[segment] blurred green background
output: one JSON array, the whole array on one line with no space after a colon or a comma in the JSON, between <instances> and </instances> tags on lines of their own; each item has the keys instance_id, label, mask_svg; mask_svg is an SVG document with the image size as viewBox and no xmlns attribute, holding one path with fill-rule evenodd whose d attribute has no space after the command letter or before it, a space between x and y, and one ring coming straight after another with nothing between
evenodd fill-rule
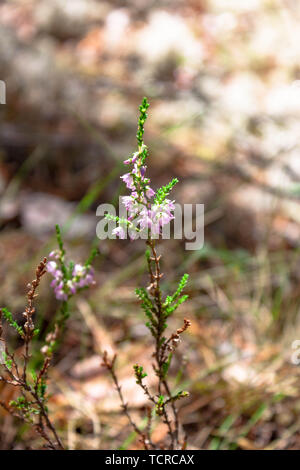
<instances>
[{"instance_id":1,"label":"blurred green background","mask_svg":"<svg viewBox=\"0 0 300 470\"><path fill-rule=\"evenodd\" d=\"M180 181L173 193L177 203L205 203L205 247L200 251L185 251L184 240L163 241L158 248L163 255L164 289L173 288L179 275L187 271L192 275L188 288L190 301L181 308L171 326L178 327L186 315L193 323L182 344L173 369L176 385L191 390L191 396L183 403L181 413L190 448L231 449L299 449L299 368L291 362L292 342L300 338L300 252L300 155L299 151L300 77L300 3L296 0L171 0L132 0L124 1L70 0L13 0L0 2L0 79L6 82L6 105L0 105L0 283L0 303L9 307L21 319L26 284L32 277L35 264L55 246L54 224L62 225L70 257L79 262L84 259L95 239L97 206L102 203L116 203L123 190L119 176L124 173L122 162L134 149L138 106L143 96L149 97L150 105L145 137L150 153L149 173L155 189L176 176ZM136 448L139 444L129 430L125 416L121 418L118 399L100 364L98 353L102 348L117 350L124 392L138 417L145 404L145 396L135 387L131 364L139 357L145 368L151 369L151 346L134 293L136 285L146 284L143 244L112 240L97 241L100 253L96 263L97 287L72 303L72 316L53 370L51 410L70 448ZM0 410L0 448L28 448L36 437L18 426L12 418ZM44 334L58 307L47 280L42 283L36 320ZM156 439L164 438L166 429L157 425ZM13 390L2 387L1 393L5 398L13 396Z\"/></svg>"}]
</instances>

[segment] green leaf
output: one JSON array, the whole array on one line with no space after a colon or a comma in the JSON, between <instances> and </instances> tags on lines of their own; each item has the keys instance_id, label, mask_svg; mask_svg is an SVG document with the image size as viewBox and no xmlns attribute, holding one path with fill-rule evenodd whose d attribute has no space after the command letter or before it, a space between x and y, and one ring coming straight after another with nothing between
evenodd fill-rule
<instances>
[{"instance_id":1,"label":"green leaf","mask_svg":"<svg viewBox=\"0 0 300 470\"><path fill-rule=\"evenodd\" d=\"M166 307L165 311L167 316L169 316L183 303L188 299L188 295L182 295L184 296L180 297L176 303L170 306Z\"/></svg>"},{"instance_id":2,"label":"green leaf","mask_svg":"<svg viewBox=\"0 0 300 470\"><path fill-rule=\"evenodd\" d=\"M139 108L140 112L138 123L137 140L139 147L142 147L143 143L144 127L147 117L148 117L147 110L149 106L149 103L146 97L144 97L142 103Z\"/></svg>"},{"instance_id":3,"label":"green leaf","mask_svg":"<svg viewBox=\"0 0 300 470\"><path fill-rule=\"evenodd\" d=\"M14 328L18 333L21 337L24 337L24 333L22 327L19 326L17 322L13 319L12 313L6 308L2 308L2 312L4 317L10 326Z\"/></svg>"},{"instance_id":4,"label":"green leaf","mask_svg":"<svg viewBox=\"0 0 300 470\"><path fill-rule=\"evenodd\" d=\"M144 373L143 367L138 365L139 364L135 364L133 367L134 371L135 371L136 383L138 384L142 384L142 380L148 375L145 371Z\"/></svg>"},{"instance_id":5,"label":"green leaf","mask_svg":"<svg viewBox=\"0 0 300 470\"><path fill-rule=\"evenodd\" d=\"M173 188L178 182L178 180L179 179L175 178L165 186L162 187L157 190L154 201L154 204L159 204L163 203L163 202L169 194L170 192Z\"/></svg>"},{"instance_id":6,"label":"green leaf","mask_svg":"<svg viewBox=\"0 0 300 470\"><path fill-rule=\"evenodd\" d=\"M91 250L91 251L90 255L85 263L86 268L87 267L90 267L92 263L96 257L97 256L99 255L99 251L98 248L94 247Z\"/></svg>"},{"instance_id":7,"label":"green leaf","mask_svg":"<svg viewBox=\"0 0 300 470\"><path fill-rule=\"evenodd\" d=\"M163 378L166 378L167 376L171 361L172 357L172 353L170 353L166 362L165 361L162 365Z\"/></svg>"},{"instance_id":8,"label":"green leaf","mask_svg":"<svg viewBox=\"0 0 300 470\"><path fill-rule=\"evenodd\" d=\"M158 325L156 320L153 315L154 312L155 314L155 308L145 288L137 288L135 291L138 298L142 301L141 306L144 311L150 322L151 327L157 328ZM146 326L148 326L147 323Z\"/></svg>"}]
</instances>

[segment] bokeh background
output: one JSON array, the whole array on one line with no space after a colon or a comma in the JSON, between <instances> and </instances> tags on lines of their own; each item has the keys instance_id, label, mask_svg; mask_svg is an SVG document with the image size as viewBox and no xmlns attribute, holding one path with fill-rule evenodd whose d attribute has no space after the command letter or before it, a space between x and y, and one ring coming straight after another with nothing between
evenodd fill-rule
<instances>
[{"instance_id":1,"label":"bokeh background","mask_svg":"<svg viewBox=\"0 0 300 470\"><path fill-rule=\"evenodd\" d=\"M32 278L36 263L55 246L54 227L57 222L63 227L69 256L80 263L95 242L96 208L100 203L116 203L124 190L120 182L123 161L135 148L138 105L145 94L151 102L145 137L152 157L149 172L155 188L178 176L180 183L173 193L178 203L205 203L205 247L200 251L186 251L182 240L163 241L158 248L163 255L164 289L173 288L178 277L187 271L192 276L187 290L190 297L171 322L173 328L180 326L184 315L192 320L192 326L180 345L172 373L177 386L192 392L181 405L181 418L189 439L189 449L300 449L299 368L291 362L292 342L300 338L300 247L300 150L299 146L300 82L300 3L296 0L127 0L13 0L0 2L0 79L7 83L6 105L0 105L0 283L0 303L10 308L21 321L27 282ZM151 341L143 324L144 318L134 294L134 288L147 282L142 244L108 239L97 243L101 255L95 260L97 287L72 302L72 314L53 368L50 407L53 418L70 449L139 448L120 410L118 398L99 358L100 350L117 351L119 372L124 392L137 420L145 407L145 397L136 387L131 368L137 357L145 369L151 370ZM41 445L33 432L18 425L11 416L0 410L0 448L22 449ZM50 277L43 281L35 318L43 336L59 308L49 287ZM163 439L166 433L164 424L155 428L155 440ZM1 399L13 398L14 390L1 386ZM21 355L21 345L12 342Z\"/></svg>"}]
</instances>

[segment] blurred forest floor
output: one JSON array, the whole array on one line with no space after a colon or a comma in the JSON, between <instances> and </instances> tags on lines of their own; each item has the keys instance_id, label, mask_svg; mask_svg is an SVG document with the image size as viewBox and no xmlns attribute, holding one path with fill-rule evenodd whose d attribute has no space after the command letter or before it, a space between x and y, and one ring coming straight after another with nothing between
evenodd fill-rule
<instances>
[{"instance_id":1,"label":"blurred forest floor","mask_svg":"<svg viewBox=\"0 0 300 470\"><path fill-rule=\"evenodd\" d=\"M176 177L181 181L173 192L177 203L205 203L205 247L199 251L186 251L182 240L161 241L159 249L163 256L164 288L173 288L179 276L188 271L191 277L187 292L191 297L172 321L171 328L181 326L183 315L191 319L192 326L181 345L173 369L175 385L192 393L181 405L181 418L188 437L188 449L300 449L299 368L291 363L292 342L300 338L300 155L299 151L300 111L300 4L295 0L171 0L109 0L13 0L0 2L0 78L6 82L6 105L0 105L0 283L0 304L9 307L21 321L26 283L31 280L35 264L55 246L54 225L62 224L70 257L79 262L85 258L95 238L97 205L116 202L123 191L119 177L123 170L122 160L134 150L138 105L145 94L151 102L145 137L150 150L149 173L156 188ZM121 413L119 400L99 358L99 350L117 351L119 372L125 396L138 420L146 398L137 388L131 371L137 357L146 370L151 370L151 345L133 289L146 283L143 244L112 240L97 242L101 253L96 262L97 287L73 302L71 318L51 373L51 413L70 449L139 448L139 444ZM35 436L0 409L0 449L40 448L41 444ZM41 288L36 318L43 336L59 307L45 280ZM12 399L15 390L0 385L1 399ZM165 425L155 428L155 439L162 439L166 432Z\"/></svg>"}]
</instances>

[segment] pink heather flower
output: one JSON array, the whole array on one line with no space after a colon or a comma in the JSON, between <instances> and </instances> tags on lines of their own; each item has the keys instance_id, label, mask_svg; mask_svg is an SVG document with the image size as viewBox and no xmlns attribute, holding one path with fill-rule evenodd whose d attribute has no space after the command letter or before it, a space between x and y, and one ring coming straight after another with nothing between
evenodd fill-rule
<instances>
[{"instance_id":1,"label":"pink heather flower","mask_svg":"<svg viewBox=\"0 0 300 470\"><path fill-rule=\"evenodd\" d=\"M90 273L91 274L87 274L85 278L86 284L89 285L93 284L95 283L94 278L94 276Z\"/></svg>"},{"instance_id":2,"label":"pink heather flower","mask_svg":"<svg viewBox=\"0 0 300 470\"><path fill-rule=\"evenodd\" d=\"M140 225L141 230L145 229L149 229L154 234L159 234L161 227L169 223L175 217L172 213L175 207L172 201L166 200L163 204L159 205L152 205L150 209L145 208L140 211L138 221L139 227Z\"/></svg>"},{"instance_id":3,"label":"pink heather flower","mask_svg":"<svg viewBox=\"0 0 300 470\"><path fill-rule=\"evenodd\" d=\"M168 224L174 217L173 215L167 212L161 212L160 215L159 222L161 226Z\"/></svg>"},{"instance_id":4,"label":"pink heather flower","mask_svg":"<svg viewBox=\"0 0 300 470\"><path fill-rule=\"evenodd\" d=\"M59 300L63 301L67 301L69 297L75 294L80 289L94 284L94 272L91 267L82 266L81 264L75 264L72 273L72 279L63 280L63 274L61 270L57 268L57 263L53 261L47 262L47 270L54 278L50 284L54 291L55 297Z\"/></svg>"},{"instance_id":5,"label":"pink heather flower","mask_svg":"<svg viewBox=\"0 0 300 470\"><path fill-rule=\"evenodd\" d=\"M114 229L113 228L112 234L117 236L121 239L125 239L125 232L123 227L119 226Z\"/></svg>"},{"instance_id":6,"label":"pink heather flower","mask_svg":"<svg viewBox=\"0 0 300 470\"><path fill-rule=\"evenodd\" d=\"M57 263L54 261L49 261L46 266L48 272L54 275L54 274L57 269Z\"/></svg>"},{"instance_id":7,"label":"pink heather flower","mask_svg":"<svg viewBox=\"0 0 300 470\"><path fill-rule=\"evenodd\" d=\"M138 151L134 153L132 158L131 163L134 164L137 160L139 156L139 152Z\"/></svg>"},{"instance_id":8,"label":"pink heather flower","mask_svg":"<svg viewBox=\"0 0 300 470\"><path fill-rule=\"evenodd\" d=\"M74 285L74 281L73 283L70 279L68 282L67 280L67 286L69 289L72 295L73 293L73 296L76 292L76 286Z\"/></svg>"},{"instance_id":9,"label":"pink heather flower","mask_svg":"<svg viewBox=\"0 0 300 470\"><path fill-rule=\"evenodd\" d=\"M152 217L151 210L148 210L145 206L144 210L143 208L139 214L138 224L142 230L146 228L147 228L151 229L153 222Z\"/></svg>"},{"instance_id":10,"label":"pink heather flower","mask_svg":"<svg viewBox=\"0 0 300 470\"><path fill-rule=\"evenodd\" d=\"M82 276L84 274L84 270L85 270L84 266L83 266L79 264L75 264L74 268L73 269L72 275L75 277L76 276Z\"/></svg>"},{"instance_id":11,"label":"pink heather flower","mask_svg":"<svg viewBox=\"0 0 300 470\"><path fill-rule=\"evenodd\" d=\"M83 275L76 284L78 288L85 287L95 284L94 275L94 271L91 267L89 268L85 267L85 270Z\"/></svg>"},{"instance_id":12,"label":"pink heather flower","mask_svg":"<svg viewBox=\"0 0 300 470\"><path fill-rule=\"evenodd\" d=\"M159 234L160 232L160 223L158 218L154 216L156 215L155 214L152 210L148 212L151 220L151 224L149 227L151 231L152 234Z\"/></svg>"},{"instance_id":13,"label":"pink heather flower","mask_svg":"<svg viewBox=\"0 0 300 470\"><path fill-rule=\"evenodd\" d=\"M135 164L133 169L132 172L132 173L138 175L139 173L143 181L144 177L146 170L146 166L143 166L139 167L138 164Z\"/></svg>"},{"instance_id":14,"label":"pink heather flower","mask_svg":"<svg viewBox=\"0 0 300 470\"><path fill-rule=\"evenodd\" d=\"M68 295L61 289L55 288L54 291L55 295L57 300L67 301L68 299Z\"/></svg>"},{"instance_id":15,"label":"pink heather flower","mask_svg":"<svg viewBox=\"0 0 300 470\"><path fill-rule=\"evenodd\" d=\"M124 164L128 165L129 164L133 164L137 161L139 154L139 152L135 152L132 157L124 161Z\"/></svg>"},{"instance_id":16,"label":"pink heather flower","mask_svg":"<svg viewBox=\"0 0 300 470\"><path fill-rule=\"evenodd\" d=\"M76 289L77 288L78 289L90 286L91 285L95 284L94 277L94 272L92 268L85 268L85 270L84 275L79 278L79 280L73 281L72 281Z\"/></svg>"},{"instance_id":17,"label":"pink heather flower","mask_svg":"<svg viewBox=\"0 0 300 470\"><path fill-rule=\"evenodd\" d=\"M126 209L126 210L131 211L135 202L134 197L133 199L132 195L130 196L124 196L122 197L122 201Z\"/></svg>"},{"instance_id":18,"label":"pink heather flower","mask_svg":"<svg viewBox=\"0 0 300 470\"><path fill-rule=\"evenodd\" d=\"M85 285L94 283L94 272L92 268L90 267L83 266L79 264L75 264L73 271L73 273L74 279L73 277L72 282L77 282L77 284L81 282L82 281L84 281L84 285ZM84 286L83 285L81 286L80 284L80 287Z\"/></svg>"},{"instance_id":19,"label":"pink heather flower","mask_svg":"<svg viewBox=\"0 0 300 470\"><path fill-rule=\"evenodd\" d=\"M173 212L175 208L174 201L166 199L160 204L155 204L151 206L149 200L155 195L155 191L149 186L150 180L145 178L146 166L142 165L142 157L143 151L146 147L145 146L139 151L134 153L132 157L124 161L125 165L132 164L133 166L130 172L120 177L131 191L131 195L122 197L122 201L128 213L127 221L131 222L128 229L129 236L132 240L136 238L139 230L149 230L154 234L159 234L163 226L169 223L174 217ZM117 236L123 240L125 237L125 232L123 227L119 226L112 231L112 234ZM134 175L139 176L139 180L135 181Z\"/></svg>"},{"instance_id":20,"label":"pink heather flower","mask_svg":"<svg viewBox=\"0 0 300 470\"><path fill-rule=\"evenodd\" d=\"M52 251L51 251L48 257L49 258L59 259L59 252L58 250L54 250Z\"/></svg>"},{"instance_id":21,"label":"pink heather flower","mask_svg":"<svg viewBox=\"0 0 300 470\"><path fill-rule=\"evenodd\" d=\"M130 221L134 219L136 215L140 212L140 210L144 208L144 204L137 202L137 201L132 195L130 196L126 196L122 197L122 201L124 205L124 206L128 212L128 220ZM144 200L144 203L146 203L146 200Z\"/></svg>"},{"instance_id":22,"label":"pink heather flower","mask_svg":"<svg viewBox=\"0 0 300 470\"><path fill-rule=\"evenodd\" d=\"M57 280L55 279L53 279L50 284L51 287L54 288L55 288L57 284Z\"/></svg>"},{"instance_id":23,"label":"pink heather flower","mask_svg":"<svg viewBox=\"0 0 300 470\"><path fill-rule=\"evenodd\" d=\"M148 187L147 187L146 191L146 195L148 199L152 198L155 194L155 192L152 188Z\"/></svg>"},{"instance_id":24,"label":"pink heather flower","mask_svg":"<svg viewBox=\"0 0 300 470\"><path fill-rule=\"evenodd\" d=\"M174 220L174 215L171 213L175 210L174 202L167 199L166 199L163 204L159 205L153 205L151 209L152 209L153 218L162 226L168 224L173 218Z\"/></svg>"},{"instance_id":25,"label":"pink heather flower","mask_svg":"<svg viewBox=\"0 0 300 470\"><path fill-rule=\"evenodd\" d=\"M76 283L76 287L78 288L82 288L86 286L86 283L85 278L83 278L79 279Z\"/></svg>"},{"instance_id":26,"label":"pink heather flower","mask_svg":"<svg viewBox=\"0 0 300 470\"><path fill-rule=\"evenodd\" d=\"M120 177L124 182L126 184L127 188L132 189L134 188L133 182L133 178L132 174L128 173L126 174L125 174Z\"/></svg>"}]
</instances>

